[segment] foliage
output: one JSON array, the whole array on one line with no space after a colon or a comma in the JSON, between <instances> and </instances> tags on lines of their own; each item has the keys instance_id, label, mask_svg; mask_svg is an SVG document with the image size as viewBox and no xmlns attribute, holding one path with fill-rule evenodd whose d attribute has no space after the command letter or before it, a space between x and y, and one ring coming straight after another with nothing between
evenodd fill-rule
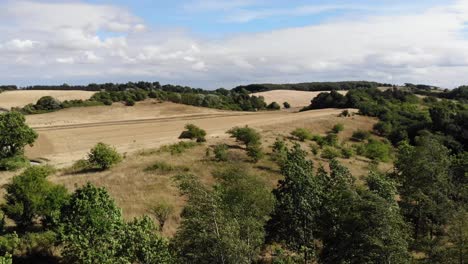
<instances>
[{"instance_id":1,"label":"foliage","mask_svg":"<svg viewBox=\"0 0 468 264\"><path fill-rule=\"evenodd\" d=\"M339 123L335 125L334 125L331 131L336 134L337 134L343 131L344 129L344 125L340 123Z\"/></svg>"},{"instance_id":2,"label":"foliage","mask_svg":"<svg viewBox=\"0 0 468 264\"><path fill-rule=\"evenodd\" d=\"M239 142L245 144L246 148L250 146L256 145L260 143L261 136L260 135L255 129L251 128L247 127L235 127L227 131L228 135L229 134Z\"/></svg>"},{"instance_id":3,"label":"foliage","mask_svg":"<svg viewBox=\"0 0 468 264\"><path fill-rule=\"evenodd\" d=\"M340 157L341 155L340 151L335 148L331 147L325 147L322 152L321 157L325 159L334 159Z\"/></svg>"},{"instance_id":4,"label":"foliage","mask_svg":"<svg viewBox=\"0 0 468 264\"><path fill-rule=\"evenodd\" d=\"M214 151L215 159L218 161L227 161L228 159L228 146L225 144L219 144L214 147Z\"/></svg>"},{"instance_id":5,"label":"foliage","mask_svg":"<svg viewBox=\"0 0 468 264\"><path fill-rule=\"evenodd\" d=\"M303 141L312 139L313 136L311 132L304 128L296 128L295 130L291 132L291 135L298 139L298 140Z\"/></svg>"},{"instance_id":6,"label":"foliage","mask_svg":"<svg viewBox=\"0 0 468 264\"><path fill-rule=\"evenodd\" d=\"M256 163L257 162L264 157L264 154L260 144L251 144L247 147L246 152L247 150L247 154L252 160L252 161Z\"/></svg>"},{"instance_id":7,"label":"foliage","mask_svg":"<svg viewBox=\"0 0 468 264\"><path fill-rule=\"evenodd\" d=\"M29 165L30 163L28 159L27 159L22 155L16 155L16 156L0 159L0 170L11 171L15 171L21 168L23 168Z\"/></svg>"},{"instance_id":8,"label":"foliage","mask_svg":"<svg viewBox=\"0 0 468 264\"><path fill-rule=\"evenodd\" d=\"M391 149L392 151L391 145L381 141L373 139L370 139L364 146L363 151L364 152L359 154L362 155L372 160L381 161L386 162L390 160L391 156Z\"/></svg>"},{"instance_id":9,"label":"foliage","mask_svg":"<svg viewBox=\"0 0 468 264\"><path fill-rule=\"evenodd\" d=\"M164 202L160 202L153 207L152 206L151 212L156 218L157 219L159 224L159 228L162 230L164 227L165 222L166 222L169 217L174 211L174 207L170 204L166 202L162 201Z\"/></svg>"},{"instance_id":10,"label":"foliage","mask_svg":"<svg viewBox=\"0 0 468 264\"><path fill-rule=\"evenodd\" d=\"M161 173L181 172L187 172L189 171L189 167L185 166L175 166L163 161L156 161L150 166L145 169L145 171L150 172L157 171Z\"/></svg>"},{"instance_id":11,"label":"foliage","mask_svg":"<svg viewBox=\"0 0 468 264\"><path fill-rule=\"evenodd\" d=\"M270 103L267 107L267 109L272 110L280 110L281 108L281 107L277 102L274 102Z\"/></svg>"},{"instance_id":12,"label":"foliage","mask_svg":"<svg viewBox=\"0 0 468 264\"><path fill-rule=\"evenodd\" d=\"M88 160L91 165L101 170L106 170L110 168L114 165L118 163L122 160L122 156L112 147L106 144L100 142L92 148L88 156Z\"/></svg>"},{"instance_id":13,"label":"foliage","mask_svg":"<svg viewBox=\"0 0 468 264\"><path fill-rule=\"evenodd\" d=\"M354 131L352 135L351 139L355 141L361 142L369 139L371 135L369 131L364 131L366 130L357 129L359 130Z\"/></svg>"},{"instance_id":14,"label":"foliage","mask_svg":"<svg viewBox=\"0 0 468 264\"><path fill-rule=\"evenodd\" d=\"M187 150L193 148L197 146L198 144L194 142L188 142L182 141L175 144L167 145L161 147L160 150L160 151L165 152L170 152L172 156L173 155L181 154Z\"/></svg>"},{"instance_id":15,"label":"foliage","mask_svg":"<svg viewBox=\"0 0 468 264\"><path fill-rule=\"evenodd\" d=\"M316 220L321 203L321 195L322 189L313 173L313 166L312 162L306 159L306 152L300 149L300 145L295 145L293 149L287 152L287 156L281 167L281 172L285 178L279 181L278 187L273 192L276 199L276 206L268 223L267 228L270 239L279 242L284 241L286 246L294 251L303 253L305 263L311 259L309 254L314 253L315 245L314 240L316 228Z\"/></svg>"},{"instance_id":16,"label":"foliage","mask_svg":"<svg viewBox=\"0 0 468 264\"><path fill-rule=\"evenodd\" d=\"M0 159L9 158L24 154L23 153L25 145L32 145L37 138L38 137L37 133L26 124L25 119L23 115L14 111L0 114Z\"/></svg>"},{"instance_id":17,"label":"foliage","mask_svg":"<svg viewBox=\"0 0 468 264\"><path fill-rule=\"evenodd\" d=\"M291 108L291 107L290 103L286 102L284 102L283 105L285 109L287 109Z\"/></svg>"},{"instance_id":18,"label":"foliage","mask_svg":"<svg viewBox=\"0 0 468 264\"><path fill-rule=\"evenodd\" d=\"M286 158L287 154L287 149L288 151L286 144L283 139L277 138L276 139L272 147L272 159L278 163L278 164L282 164Z\"/></svg>"},{"instance_id":19,"label":"foliage","mask_svg":"<svg viewBox=\"0 0 468 264\"><path fill-rule=\"evenodd\" d=\"M44 96L39 99L36 104L35 107L37 110L43 110L52 111L63 108L62 107L60 101L50 96Z\"/></svg>"},{"instance_id":20,"label":"foliage","mask_svg":"<svg viewBox=\"0 0 468 264\"><path fill-rule=\"evenodd\" d=\"M267 187L254 176L249 174L237 165L214 173L218 182L212 190L202 185L194 176L186 175L180 175L177 180L181 193L187 196L188 202L183 212L181 225L174 239L174 249L180 262L185 263L250 263L256 259L263 244L264 236L263 226L272 207L272 197Z\"/></svg>"},{"instance_id":21,"label":"foliage","mask_svg":"<svg viewBox=\"0 0 468 264\"><path fill-rule=\"evenodd\" d=\"M206 141L205 137L206 135L206 131L192 124L186 124L185 127L186 130L182 132L180 136L179 135L179 139L196 139L197 142L204 142Z\"/></svg>"},{"instance_id":22,"label":"foliage","mask_svg":"<svg viewBox=\"0 0 468 264\"><path fill-rule=\"evenodd\" d=\"M48 226L57 224L60 209L62 205L66 203L68 199L68 195L66 190L63 186L55 185L47 181L46 177L52 173L51 167L35 166L27 169L20 175L13 177L12 182L6 185L5 204L2 205L2 209L6 216L13 220L20 228L32 227L37 219L41 221L44 226Z\"/></svg>"}]
</instances>

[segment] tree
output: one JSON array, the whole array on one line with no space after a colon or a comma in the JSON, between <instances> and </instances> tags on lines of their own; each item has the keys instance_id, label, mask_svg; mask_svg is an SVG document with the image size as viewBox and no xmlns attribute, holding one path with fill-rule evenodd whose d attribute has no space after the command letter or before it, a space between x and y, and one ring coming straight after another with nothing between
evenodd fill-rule
<instances>
[{"instance_id":1,"label":"tree","mask_svg":"<svg viewBox=\"0 0 468 264\"><path fill-rule=\"evenodd\" d=\"M37 166L26 169L21 175L13 177L12 182L6 185L5 204L2 205L2 209L6 216L15 221L20 228L33 227L35 220L39 220L46 226L57 224L60 209L62 205L66 203L68 199L68 195L65 187L59 185L55 185L47 181L46 177L52 173L51 168L42 166Z\"/></svg>"},{"instance_id":2,"label":"tree","mask_svg":"<svg viewBox=\"0 0 468 264\"><path fill-rule=\"evenodd\" d=\"M174 211L174 207L170 204L166 202L161 202L159 203L151 209L151 213L155 216L159 223L159 226L162 232L165 223L169 217L173 212Z\"/></svg>"},{"instance_id":3,"label":"tree","mask_svg":"<svg viewBox=\"0 0 468 264\"><path fill-rule=\"evenodd\" d=\"M241 142L247 146L245 147L249 147L251 145L255 145L259 143L261 138L260 134L254 129L246 126L247 127L238 128L240 127L235 127L227 131L227 133L231 135L231 137L236 138L237 141Z\"/></svg>"},{"instance_id":4,"label":"tree","mask_svg":"<svg viewBox=\"0 0 468 264\"><path fill-rule=\"evenodd\" d=\"M264 232L263 227L272 207L273 200L267 187L254 176L247 173L242 168L233 166L217 172L214 175L218 182L211 190L204 186L193 175L178 175L178 182L181 193L187 196L188 202L182 214L182 222L173 242L180 262L185 263L252 263L256 258L264 241Z\"/></svg>"},{"instance_id":5,"label":"tree","mask_svg":"<svg viewBox=\"0 0 468 264\"><path fill-rule=\"evenodd\" d=\"M277 102L274 102L270 103L267 107L267 109L272 110L280 110L281 108L281 107Z\"/></svg>"},{"instance_id":6,"label":"tree","mask_svg":"<svg viewBox=\"0 0 468 264\"><path fill-rule=\"evenodd\" d=\"M38 137L37 133L26 124L24 116L21 113L13 111L14 112L8 112L0 115L0 159L13 157L14 156L23 154L24 148L27 145L32 145L37 138Z\"/></svg>"},{"instance_id":7,"label":"tree","mask_svg":"<svg viewBox=\"0 0 468 264\"><path fill-rule=\"evenodd\" d=\"M441 232L448 219L449 214L453 207L453 203L450 199L450 195L453 189L449 177L450 158L448 149L443 146L437 141L429 137L419 138L417 146L412 146L405 144L400 146L395 164L396 170L396 176L399 183L399 192L401 197L400 204L403 214L408 222L412 225L414 232L413 237L417 245L422 240L432 240Z\"/></svg>"},{"instance_id":8,"label":"tree","mask_svg":"<svg viewBox=\"0 0 468 264\"><path fill-rule=\"evenodd\" d=\"M317 229L316 223L319 211L322 204L321 196L322 190L319 183L313 174L313 166L312 162L306 159L306 152L300 149L300 145L295 145L291 151L288 151L286 158L281 167L281 172L285 180L280 180L278 186L273 192L276 199L276 206L267 225L268 234L271 240L280 242L284 241L287 247L297 252L303 253L304 259L304 263L308 263L315 251L315 233Z\"/></svg>"},{"instance_id":9,"label":"tree","mask_svg":"<svg viewBox=\"0 0 468 264\"><path fill-rule=\"evenodd\" d=\"M180 136L179 135L179 139L196 139L197 142L204 142L206 141L205 137L206 135L206 131L192 124L186 124L185 127L186 130L182 132Z\"/></svg>"},{"instance_id":10,"label":"tree","mask_svg":"<svg viewBox=\"0 0 468 264\"><path fill-rule=\"evenodd\" d=\"M63 108L62 107L61 102L58 100L50 96L44 96L39 99L36 104L35 107L37 110L42 110L51 111L59 109Z\"/></svg>"},{"instance_id":11,"label":"tree","mask_svg":"<svg viewBox=\"0 0 468 264\"><path fill-rule=\"evenodd\" d=\"M62 254L67 263L112 263L118 248L118 237L114 236L122 226L123 222L120 209L115 204L105 189L101 188L97 188L89 183L84 186L76 190L72 195L69 204L62 209L61 217L63 249Z\"/></svg>"},{"instance_id":12,"label":"tree","mask_svg":"<svg viewBox=\"0 0 468 264\"><path fill-rule=\"evenodd\" d=\"M284 108L288 109L292 107L291 106L288 102L284 102L283 104Z\"/></svg>"},{"instance_id":13,"label":"tree","mask_svg":"<svg viewBox=\"0 0 468 264\"><path fill-rule=\"evenodd\" d=\"M122 160L122 156L112 147L106 144L102 143L99 143L93 147L88 155L88 159L89 163L97 168L102 170L106 170L110 168L114 165L118 163Z\"/></svg>"}]
</instances>

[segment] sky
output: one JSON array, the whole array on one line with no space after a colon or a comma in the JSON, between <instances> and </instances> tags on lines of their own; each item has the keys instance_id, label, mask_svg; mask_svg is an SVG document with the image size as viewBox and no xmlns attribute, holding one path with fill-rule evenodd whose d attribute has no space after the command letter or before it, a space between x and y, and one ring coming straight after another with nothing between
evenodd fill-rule
<instances>
[{"instance_id":1,"label":"sky","mask_svg":"<svg viewBox=\"0 0 468 264\"><path fill-rule=\"evenodd\" d=\"M37 84L78 84L138 81L154 81L211 89L222 87L228 88L251 83L286 83L322 81L366 80L397 84L420 83L452 88L468 83L468 0L288 0L80 0L0 0L0 84L32 85Z\"/></svg>"}]
</instances>

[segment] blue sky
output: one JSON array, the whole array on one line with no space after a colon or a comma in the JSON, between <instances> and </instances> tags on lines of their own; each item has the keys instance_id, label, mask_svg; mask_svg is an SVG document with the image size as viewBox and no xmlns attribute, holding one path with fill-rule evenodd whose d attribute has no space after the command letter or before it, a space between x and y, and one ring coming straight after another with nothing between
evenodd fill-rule
<instances>
[{"instance_id":1,"label":"blue sky","mask_svg":"<svg viewBox=\"0 0 468 264\"><path fill-rule=\"evenodd\" d=\"M170 1L138 0L0 0L0 84L84 84L92 82L119 82L147 80L209 88L225 87L230 88L240 84L259 82L281 83L315 81L368 80L401 84L407 82L434 84L449 88L468 83L468 0L350 0L346 1L302 0L289 1L271 0L176 0Z\"/></svg>"}]
</instances>

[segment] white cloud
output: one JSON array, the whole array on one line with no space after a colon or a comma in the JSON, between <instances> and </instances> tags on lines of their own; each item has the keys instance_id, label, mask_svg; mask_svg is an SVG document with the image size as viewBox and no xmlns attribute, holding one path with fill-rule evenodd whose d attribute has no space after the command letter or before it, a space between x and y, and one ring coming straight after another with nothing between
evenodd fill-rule
<instances>
[{"instance_id":1,"label":"white cloud","mask_svg":"<svg viewBox=\"0 0 468 264\"><path fill-rule=\"evenodd\" d=\"M451 87L468 82L468 36L465 30L468 19L468 1L464 0L451 5L437 6L417 13L370 16L359 18L333 20L310 26L283 29L257 33L246 33L214 40L198 37L180 30L156 31L126 9L112 6L87 4L78 2L55 3L10 1L3 5L0 11L0 24L9 23L10 27L0 27L0 79L9 82L41 83L45 76L60 83L68 79L89 82L96 80L109 81L122 81L144 79L214 88L218 86L230 87L240 83L259 82L289 82L339 80L364 80L389 81L398 83L411 82L425 82ZM197 1L192 7L206 10L235 9L250 5L256 1ZM280 12L293 14L320 12L325 6L310 6Z\"/></svg>"}]
</instances>

